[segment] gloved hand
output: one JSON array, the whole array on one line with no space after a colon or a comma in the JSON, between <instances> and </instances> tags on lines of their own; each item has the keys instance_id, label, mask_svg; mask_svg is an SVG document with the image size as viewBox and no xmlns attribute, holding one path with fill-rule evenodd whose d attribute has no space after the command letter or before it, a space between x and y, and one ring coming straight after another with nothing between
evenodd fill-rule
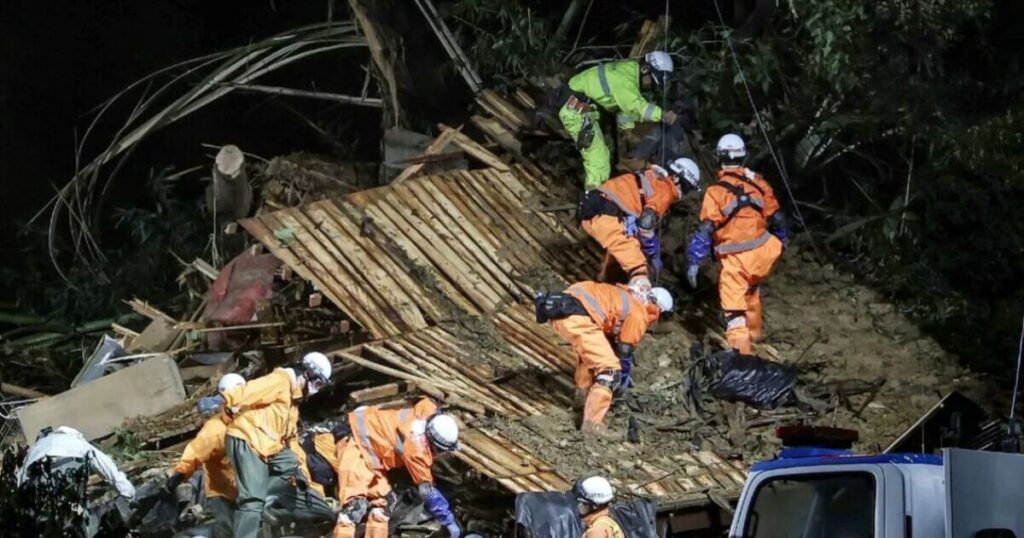
<instances>
[{"instance_id":1,"label":"gloved hand","mask_svg":"<svg viewBox=\"0 0 1024 538\"><path fill-rule=\"evenodd\" d=\"M650 263L653 270L655 276L660 274L664 268L663 262L659 254L657 256L650 258Z\"/></svg>"},{"instance_id":2,"label":"gloved hand","mask_svg":"<svg viewBox=\"0 0 1024 538\"><path fill-rule=\"evenodd\" d=\"M641 247L642 252L649 258L658 257L660 256L660 239L656 233L645 234L641 233L638 237Z\"/></svg>"},{"instance_id":3,"label":"gloved hand","mask_svg":"<svg viewBox=\"0 0 1024 538\"><path fill-rule=\"evenodd\" d=\"M633 355L628 355L621 358L620 357L621 377L620 385L622 389L633 387L633 382L631 374L633 368L634 360Z\"/></svg>"},{"instance_id":4,"label":"gloved hand","mask_svg":"<svg viewBox=\"0 0 1024 538\"><path fill-rule=\"evenodd\" d=\"M219 395L205 397L200 399L197 404L197 410L201 416L208 418L214 416L222 409L226 402L223 396Z\"/></svg>"},{"instance_id":5,"label":"gloved hand","mask_svg":"<svg viewBox=\"0 0 1024 538\"><path fill-rule=\"evenodd\" d=\"M697 288L697 277L699 273L699 265L689 265L687 272L687 281L691 288Z\"/></svg>"},{"instance_id":6,"label":"gloved hand","mask_svg":"<svg viewBox=\"0 0 1024 538\"><path fill-rule=\"evenodd\" d=\"M173 494L178 486L184 479L184 476L180 473L176 472L169 476L164 485L164 490L168 492Z\"/></svg>"},{"instance_id":7,"label":"gloved hand","mask_svg":"<svg viewBox=\"0 0 1024 538\"><path fill-rule=\"evenodd\" d=\"M678 114L673 110L665 110L663 114L663 120L664 124L671 126L677 122L678 118Z\"/></svg>"},{"instance_id":8,"label":"gloved hand","mask_svg":"<svg viewBox=\"0 0 1024 538\"><path fill-rule=\"evenodd\" d=\"M637 299L644 303L648 302L651 293L652 285L648 277L643 275L631 278L628 286L633 296Z\"/></svg>"},{"instance_id":9,"label":"gloved hand","mask_svg":"<svg viewBox=\"0 0 1024 538\"><path fill-rule=\"evenodd\" d=\"M445 526L451 538L459 538L462 536L462 532L461 528L457 522L453 522Z\"/></svg>"},{"instance_id":10,"label":"gloved hand","mask_svg":"<svg viewBox=\"0 0 1024 538\"><path fill-rule=\"evenodd\" d=\"M623 223L626 235L631 237L635 237L639 233L639 229L637 225L637 220L635 216L629 215L624 218Z\"/></svg>"}]
</instances>

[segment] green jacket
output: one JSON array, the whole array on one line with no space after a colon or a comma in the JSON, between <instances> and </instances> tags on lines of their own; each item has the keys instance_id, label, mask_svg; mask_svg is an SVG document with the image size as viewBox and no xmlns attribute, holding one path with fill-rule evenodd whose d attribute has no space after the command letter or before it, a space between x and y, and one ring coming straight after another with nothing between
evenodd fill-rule
<instances>
[{"instance_id":1,"label":"green jacket","mask_svg":"<svg viewBox=\"0 0 1024 538\"><path fill-rule=\"evenodd\" d=\"M636 60L624 60L601 64L587 69L572 77L568 84L573 91L585 94L589 99L608 111L631 119L627 126L632 126L632 122L638 121L649 122L662 121L662 109L654 103L649 101L640 92L640 63Z\"/></svg>"}]
</instances>

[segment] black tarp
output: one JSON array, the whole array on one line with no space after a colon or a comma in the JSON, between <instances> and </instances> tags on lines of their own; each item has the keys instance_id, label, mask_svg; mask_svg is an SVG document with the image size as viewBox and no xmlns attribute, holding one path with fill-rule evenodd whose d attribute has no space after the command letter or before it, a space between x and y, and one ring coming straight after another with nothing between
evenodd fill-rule
<instances>
[{"instance_id":1,"label":"black tarp","mask_svg":"<svg viewBox=\"0 0 1024 538\"><path fill-rule=\"evenodd\" d=\"M531 538L559 538L580 536L583 532L583 524L577 510L577 503L572 492L532 492L519 494L516 498L516 535ZM656 503L652 500L637 499L612 504L612 514L628 538L658 538L655 525Z\"/></svg>"},{"instance_id":2,"label":"black tarp","mask_svg":"<svg viewBox=\"0 0 1024 538\"><path fill-rule=\"evenodd\" d=\"M798 373L796 368L750 355L742 355L733 350L723 350L702 358L697 358L689 372L688 381L690 395L700 407L705 392L715 398L731 402L743 402L760 409L773 409L789 401L797 381Z\"/></svg>"}]
</instances>

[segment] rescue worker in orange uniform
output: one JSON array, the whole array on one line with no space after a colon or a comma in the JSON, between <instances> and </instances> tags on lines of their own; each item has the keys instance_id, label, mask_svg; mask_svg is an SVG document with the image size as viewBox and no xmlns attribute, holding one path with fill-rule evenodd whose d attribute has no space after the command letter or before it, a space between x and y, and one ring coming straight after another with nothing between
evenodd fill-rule
<instances>
[{"instance_id":1,"label":"rescue worker in orange uniform","mask_svg":"<svg viewBox=\"0 0 1024 538\"><path fill-rule=\"evenodd\" d=\"M699 166L687 157L669 160L665 167L651 164L645 171L620 175L587 192L582 202L578 213L583 229L596 240L606 251L600 280L607 281L612 262L617 262L628 277L629 283L641 293L646 293L651 287L648 271L648 260L656 275L663 267L660 252L660 241L657 231L658 225L671 206L680 200L684 194L698 187L700 176Z\"/></svg>"},{"instance_id":2,"label":"rescue worker in orange uniform","mask_svg":"<svg viewBox=\"0 0 1024 538\"><path fill-rule=\"evenodd\" d=\"M658 320L661 313L671 311L673 306L671 294L663 288L656 287L640 300L627 286L589 281L583 281L572 285L562 293L540 293L536 298L536 312L538 324L550 321L554 329L568 341L577 357L575 380L577 389L576 402L583 401L582 431L586 434L602 434L606 429L604 419L611 406L614 394L620 395L632 385L632 371L635 348L643 338L649 326Z\"/></svg>"},{"instance_id":3,"label":"rescue worker in orange uniform","mask_svg":"<svg viewBox=\"0 0 1024 538\"><path fill-rule=\"evenodd\" d=\"M743 163L747 154L744 142L737 134L726 134L718 141L716 152L721 167L718 173L718 182L707 187L700 214L700 224L688 247L689 268L686 275L690 286L695 288L700 264L709 257L712 247L721 266L718 285L721 307L725 315L727 327L726 335L729 346L744 354L752 354L752 341L762 337L762 308L759 285L767 276L788 242L788 232L784 216L772 188L762 176L744 167Z\"/></svg>"},{"instance_id":4,"label":"rescue worker in orange uniform","mask_svg":"<svg viewBox=\"0 0 1024 538\"><path fill-rule=\"evenodd\" d=\"M225 434L231 419L226 413L222 412L206 421L194 439L187 444L179 460L172 469L172 473L165 483L165 490L173 493L179 484L188 479L202 466L206 501L205 509L212 514L214 519L212 533L215 538L227 538L231 536L233 516L235 512L237 491L234 474L232 470L225 451ZM230 373L221 377L218 383L218 392L223 393L247 382L240 374Z\"/></svg>"},{"instance_id":5,"label":"rescue worker in orange uniform","mask_svg":"<svg viewBox=\"0 0 1024 538\"><path fill-rule=\"evenodd\" d=\"M581 538L625 538L625 534L616 520L611 516L609 506L614 498L614 490L610 483L604 477L594 476L579 481L575 484L573 489L578 505L578 510L586 528Z\"/></svg>"},{"instance_id":6,"label":"rescue worker in orange uniform","mask_svg":"<svg viewBox=\"0 0 1024 538\"><path fill-rule=\"evenodd\" d=\"M338 499L342 506L333 534L333 538L354 538L357 524L366 521L365 538L387 538L389 517L386 508L386 497L392 488L385 473L393 469L405 468L416 486L427 510L439 523L445 526L450 536L458 538L463 534L446 498L435 485L431 468L437 456L454 451L458 446L459 426L453 417L440 411L432 400L424 397L411 407L396 409L385 409L377 406L361 407L349 414L348 419L351 435L340 440L337 445L338 461Z\"/></svg>"},{"instance_id":7,"label":"rescue worker in orange uniform","mask_svg":"<svg viewBox=\"0 0 1024 538\"><path fill-rule=\"evenodd\" d=\"M237 508L233 523L233 533L236 538L256 538L260 529L265 504L270 496L287 497L286 509L296 519L332 519L333 515L323 498L308 488L308 478L303 474L293 448L298 427L298 401L316 393L330 381L331 362L323 353L306 354L301 361L283 368L277 368L267 375L226 391L221 395L201 399L198 404L200 414L210 417L223 409L233 418L226 430L225 450L235 475L238 492ZM288 495L295 489L302 490L302 495Z\"/></svg>"}]
</instances>

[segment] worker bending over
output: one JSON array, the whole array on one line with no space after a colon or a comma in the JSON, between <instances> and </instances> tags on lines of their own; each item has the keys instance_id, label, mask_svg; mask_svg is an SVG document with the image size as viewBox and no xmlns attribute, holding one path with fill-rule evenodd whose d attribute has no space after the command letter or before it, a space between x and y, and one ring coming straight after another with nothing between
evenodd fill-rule
<instances>
[{"instance_id":1,"label":"worker bending over","mask_svg":"<svg viewBox=\"0 0 1024 538\"><path fill-rule=\"evenodd\" d=\"M539 294L536 300L537 322L550 321L554 329L568 341L577 357L575 377L577 403L583 401L582 431L586 434L601 434L606 430L604 419L611 406L614 394L620 395L632 385L632 372L635 348L643 338L649 326L658 320L661 313L671 311L674 303L670 294L665 288L655 287L641 299L636 297L627 286L584 281L572 285L562 293Z\"/></svg>"},{"instance_id":2,"label":"worker bending over","mask_svg":"<svg viewBox=\"0 0 1024 538\"><path fill-rule=\"evenodd\" d=\"M736 134L726 134L718 141L716 152L720 165L717 182L706 189L700 214L700 224L688 247L689 267L686 275L690 286L695 288L700 264L709 257L712 248L721 265L719 284L720 303L726 317L728 345L744 354L752 353L752 341L762 337L762 309L759 285L769 273L788 241L788 234L784 217L772 188L762 176L742 166L747 154L743 140Z\"/></svg>"},{"instance_id":3,"label":"worker bending over","mask_svg":"<svg viewBox=\"0 0 1024 538\"><path fill-rule=\"evenodd\" d=\"M164 486L167 491L173 493L179 484L188 479L202 466L206 499L206 511L210 512L214 519L212 533L215 538L227 538L231 536L233 520L236 508L237 489L235 477L225 450L225 435L232 418L223 410L206 421L194 439L187 444L179 460L175 465ZM240 374L228 373L219 380L217 387L220 394L239 386L245 385L246 381Z\"/></svg>"},{"instance_id":4,"label":"worker bending over","mask_svg":"<svg viewBox=\"0 0 1024 538\"><path fill-rule=\"evenodd\" d=\"M594 476L578 481L574 486L573 491L577 500L579 513L583 520L585 528L582 538L625 538L625 534L616 520L611 516L609 506L614 498L614 490L608 480L599 476Z\"/></svg>"},{"instance_id":5,"label":"worker bending over","mask_svg":"<svg viewBox=\"0 0 1024 538\"><path fill-rule=\"evenodd\" d=\"M665 167L653 164L643 171L621 175L607 181L599 187L586 193L578 213L583 229L605 249L604 263L599 280L607 281L613 261L617 262L627 276L630 284L640 293L647 293L651 287L648 271L648 260L655 274L663 270L658 226L671 205L681 200L683 194L697 188L700 177L699 166L688 158L677 158L667 162Z\"/></svg>"},{"instance_id":6,"label":"worker bending over","mask_svg":"<svg viewBox=\"0 0 1024 538\"><path fill-rule=\"evenodd\" d=\"M118 509L127 512L129 503L135 499L136 490L124 473L120 471L112 459L87 441L81 432L68 426L59 426L55 428L47 427L42 429L28 452L17 474L17 482L20 489L34 484L38 485L69 482L76 476L83 480L79 487L62 489L58 494L81 492L82 497L75 500L85 506L88 500L85 496L85 482L90 471L94 471L102 476L108 484L113 485L118 494ZM38 514L39 518L65 517L65 530L69 535L91 537L96 535L100 526L100 518L90 510L84 510L81 521L81 527L73 530L72 523L76 514Z\"/></svg>"},{"instance_id":7,"label":"worker bending over","mask_svg":"<svg viewBox=\"0 0 1024 538\"><path fill-rule=\"evenodd\" d=\"M452 416L439 412L437 405L425 397L411 407L387 409L377 406L361 407L349 414L348 419L351 435L342 439L337 445L339 466L338 487L338 498L342 506L334 532L334 538L354 538L357 524L366 521L365 538L387 538L389 516L387 512L386 498L391 489L386 473L392 469L405 468L416 486L427 510L439 523L445 526L450 536L458 538L462 533L446 498L435 485L431 468L437 456L454 451L458 446L459 426Z\"/></svg>"},{"instance_id":8,"label":"worker bending over","mask_svg":"<svg viewBox=\"0 0 1024 538\"><path fill-rule=\"evenodd\" d=\"M198 405L201 414L211 416L223 409L233 418L226 428L225 449L235 475L238 491L237 506L232 529L236 538L255 538L259 532L264 506L269 495L288 492L295 487L304 490L303 506L289 507L296 519L332 518L328 504L313 491L308 489L308 479L301 471L295 452L289 446L295 442L298 426L298 401L314 394L330 381L332 363L322 353L306 354L301 361L226 391L221 395L201 399ZM316 513L305 514L305 509Z\"/></svg>"},{"instance_id":9,"label":"worker bending over","mask_svg":"<svg viewBox=\"0 0 1024 538\"><path fill-rule=\"evenodd\" d=\"M645 99L641 92L665 86L673 69L673 61L667 53L660 51L647 53L642 60L631 59L600 64L578 73L560 88L556 98L561 104L559 119L575 143L582 156L585 173L585 188L589 190L597 187L609 178L611 170L610 153L600 126L600 108L617 115L618 128L631 130L637 121L673 124L677 121L677 114L671 110L663 112L659 106Z\"/></svg>"}]
</instances>

